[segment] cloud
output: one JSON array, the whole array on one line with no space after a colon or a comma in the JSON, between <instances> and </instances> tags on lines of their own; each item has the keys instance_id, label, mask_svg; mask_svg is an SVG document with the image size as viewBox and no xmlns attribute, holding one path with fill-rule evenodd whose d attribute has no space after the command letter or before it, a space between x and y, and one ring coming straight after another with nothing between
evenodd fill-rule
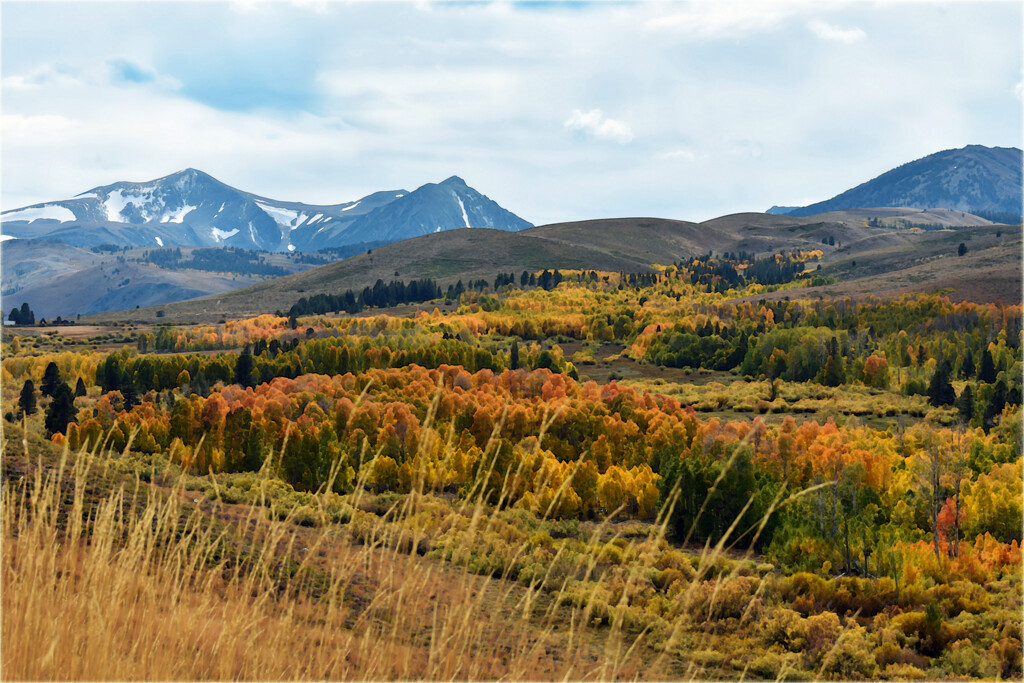
<instances>
[{"instance_id":1,"label":"cloud","mask_svg":"<svg viewBox=\"0 0 1024 683\"><path fill-rule=\"evenodd\" d=\"M714 2L694 2L686 10L651 18L645 23L648 30L666 30L704 38L733 37L747 33L772 29L779 25L783 20L801 9L801 3L797 1L781 2L771 2L744 0L723 0Z\"/></svg>"},{"instance_id":2,"label":"cloud","mask_svg":"<svg viewBox=\"0 0 1024 683\"><path fill-rule=\"evenodd\" d=\"M27 90L47 86L60 86L86 84L90 80L82 70L63 63L47 63L32 69L29 73L5 76L2 81L3 87L15 90Z\"/></svg>"},{"instance_id":3,"label":"cloud","mask_svg":"<svg viewBox=\"0 0 1024 683\"><path fill-rule=\"evenodd\" d=\"M253 7L215 3L70 4L56 17L44 2L4 6L2 204L8 209L63 197L118 180L147 180L192 165L244 190L282 199L336 204L385 188L411 188L455 174L535 224L616 215L656 215L689 220L828 197L909 159L968 143L1009 146L1021 137L1019 28L1022 11L1017 3L982 3L858 3L794 0L649 3L591 3L579 6L522 7L514 2L435 2L426 13L409 3L328 2L326 8L272 0ZM846 44L830 42L856 28L870 36L872 48L851 59ZM823 18L826 38L816 35L808 22Z\"/></svg>"},{"instance_id":4,"label":"cloud","mask_svg":"<svg viewBox=\"0 0 1024 683\"><path fill-rule=\"evenodd\" d=\"M685 148L679 148L677 149L660 152L655 155L658 160L676 160L693 161L697 159L696 155L692 150Z\"/></svg>"},{"instance_id":5,"label":"cloud","mask_svg":"<svg viewBox=\"0 0 1024 683\"><path fill-rule=\"evenodd\" d=\"M856 43L862 40L866 37L866 33L859 28L844 29L830 24L819 19L808 22L808 27L818 38L828 41L840 42L848 45Z\"/></svg>"},{"instance_id":6,"label":"cloud","mask_svg":"<svg viewBox=\"0 0 1024 683\"><path fill-rule=\"evenodd\" d=\"M156 75L152 70L141 66L127 59L118 58L108 60L107 65L110 71L112 78L115 82L120 81L138 84L155 82Z\"/></svg>"},{"instance_id":7,"label":"cloud","mask_svg":"<svg viewBox=\"0 0 1024 683\"><path fill-rule=\"evenodd\" d=\"M566 129L572 131L579 131L594 139L611 141L623 144L631 142L634 136L630 124L605 117L600 109L594 109L584 113L578 109L573 111L571 116L563 123Z\"/></svg>"}]
</instances>

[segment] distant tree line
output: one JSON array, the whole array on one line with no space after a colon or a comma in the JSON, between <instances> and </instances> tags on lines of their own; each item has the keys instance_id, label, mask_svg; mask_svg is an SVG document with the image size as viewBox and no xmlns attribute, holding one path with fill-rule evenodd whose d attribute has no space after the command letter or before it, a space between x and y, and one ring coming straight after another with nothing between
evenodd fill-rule
<instances>
[{"instance_id":1,"label":"distant tree line","mask_svg":"<svg viewBox=\"0 0 1024 683\"><path fill-rule=\"evenodd\" d=\"M716 259L709 254L676 263L677 273L694 285L703 285L720 292L750 284L775 285L787 283L799 277L804 271L804 263L789 254L774 254L762 259L741 249L739 252L726 252Z\"/></svg>"},{"instance_id":2,"label":"distant tree line","mask_svg":"<svg viewBox=\"0 0 1024 683\"><path fill-rule=\"evenodd\" d=\"M30 308L28 304L23 302L20 308L13 308L9 314L8 319L18 325L35 325L35 317L34 313Z\"/></svg>"},{"instance_id":3,"label":"distant tree line","mask_svg":"<svg viewBox=\"0 0 1024 683\"><path fill-rule=\"evenodd\" d=\"M313 252L303 252L290 255L291 260L297 263L316 265L321 265L348 258L363 253L370 253L373 249L391 244L386 241L370 241L343 246L322 248Z\"/></svg>"},{"instance_id":4,"label":"distant tree line","mask_svg":"<svg viewBox=\"0 0 1024 683\"><path fill-rule=\"evenodd\" d=\"M288 314L290 318L305 315L323 314L335 312L357 313L369 307L385 308L410 303L419 303L443 297L442 291L433 279L425 278L407 283L400 280L394 280L386 284L379 278L373 287L366 287L358 292L350 289L339 295L321 294L302 298L289 309Z\"/></svg>"},{"instance_id":5,"label":"distant tree line","mask_svg":"<svg viewBox=\"0 0 1024 683\"><path fill-rule=\"evenodd\" d=\"M979 210L970 212L975 215L998 224L1017 225L1022 223L1022 217L1020 213L1010 212L984 211Z\"/></svg>"},{"instance_id":6,"label":"distant tree line","mask_svg":"<svg viewBox=\"0 0 1024 683\"><path fill-rule=\"evenodd\" d=\"M227 272L241 274L277 277L288 274L287 269L267 263L265 257L258 252L232 247L216 247L204 249L194 249L188 258L184 257L180 248L167 248L148 250L137 261L148 262L163 268L173 270L191 269L212 272Z\"/></svg>"}]
</instances>

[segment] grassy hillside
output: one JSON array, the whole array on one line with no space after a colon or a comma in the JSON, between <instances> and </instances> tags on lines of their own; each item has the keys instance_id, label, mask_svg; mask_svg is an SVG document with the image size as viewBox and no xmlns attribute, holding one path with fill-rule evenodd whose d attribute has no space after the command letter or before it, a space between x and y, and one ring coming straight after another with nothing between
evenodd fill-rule
<instances>
[{"instance_id":1,"label":"grassy hillside","mask_svg":"<svg viewBox=\"0 0 1024 683\"><path fill-rule=\"evenodd\" d=\"M204 321L285 310L302 297L361 289L379 280L433 278L444 287L461 279L465 283L478 278L492 281L497 273L581 268L610 271L649 272L654 264L669 264L703 254L744 251L765 255L786 250L822 250L822 272L845 280L890 275L955 252L960 241L972 244L969 262L986 248L986 262L1011 263L1010 255L1020 248L1020 229L994 226L984 219L950 210L868 209L801 218L763 214L734 214L698 224L655 218L620 218L547 225L516 233L483 229L447 231L389 245L340 261L228 293L165 305L94 316L90 320L155 320L158 309L165 320ZM928 291L959 286L958 275L927 269L910 275L904 291ZM1021 275L1001 267L986 277L1004 283L991 296L1006 300ZM876 286L866 281L852 291L871 293ZM978 271L957 269L962 276L973 279ZM928 230L905 227L918 224L930 226ZM975 287L970 291L989 296Z\"/></svg>"},{"instance_id":2,"label":"grassy hillside","mask_svg":"<svg viewBox=\"0 0 1024 683\"><path fill-rule=\"evenodd\" d=\"M954 302L932 294L854 301L805 287L803 254L786 259L703 258L643 275L568 273L560 284L464 292L457 304L424 313L386 308L363 313L270 316L195 325L3 329L3 378L2 631L1 669L11 679L584 680L1020 680L1021 671L1021 306ZM966 274L1008 246L978 232L964 256L947 256L957 232L934 231L919 245L924 267L954 258Z\"/></svg>"}]
</instances>

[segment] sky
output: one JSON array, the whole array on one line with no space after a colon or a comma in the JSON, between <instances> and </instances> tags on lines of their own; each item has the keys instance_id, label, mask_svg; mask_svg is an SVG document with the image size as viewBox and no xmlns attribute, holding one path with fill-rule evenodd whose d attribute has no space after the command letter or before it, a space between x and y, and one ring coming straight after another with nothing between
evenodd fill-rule
<instances>
[{"instance_id":1,"label":"sky","mask_svg":"<svg viewBox=\"0 0 1024 683\"><path fill-rule=\"evenodd\" d=\"M607 217L650 216L697 221L737 212L822 201L901 164L941 150L971 145L1023 146L1022 2L704 0L700 2L335 2L318 0L213 2L5 2L0 5L0 207L5 210L77 194L115 181L147 181L192 166L237 188L285 201L340 204L379 190L411 189L454 175L534 224Z\"/></svg>"}]
</instances>

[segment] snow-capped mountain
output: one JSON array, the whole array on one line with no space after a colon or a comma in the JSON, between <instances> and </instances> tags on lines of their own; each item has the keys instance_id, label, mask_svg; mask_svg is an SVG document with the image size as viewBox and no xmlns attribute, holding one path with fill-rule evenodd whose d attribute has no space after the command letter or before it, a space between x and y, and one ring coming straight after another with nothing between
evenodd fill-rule
<instances>
[{"instance_id":1,"label":"snow-capped mountain","mask_svg":"<svg viewBox=\"0 0 1024 683\"><path fill-rule=\"evenodd\" d=\"M120 182L90 190L70 199L39 204L2 213L2 234L16 238L56 238L75 246L117 245L122 246L225 246L272 251L306 251L371 242L393 242L431 232L470 226L517 230L532 226L454 177L438 185L429 184L411 193L401 190L377 192L356 201L332 205L314 205L269 199L233 188L200 171L189 169L145 183Z\"/></svg>"},{"instance_id":2,"label":"snow-capped mountain","mask_svg":"<svg viewBox=\"0 0 1024 683\"><path fill-rule=\"evenodd\" d=\"M497 203L470 187L460 177L452 176L441 183L424 185L399 201L391 202L353 222L350 230L366 241L380 241L393 242L412 237L462 227L487 228L514 231L530 228L531 224L501 207Z\"/></svg>"}]
</instances>

